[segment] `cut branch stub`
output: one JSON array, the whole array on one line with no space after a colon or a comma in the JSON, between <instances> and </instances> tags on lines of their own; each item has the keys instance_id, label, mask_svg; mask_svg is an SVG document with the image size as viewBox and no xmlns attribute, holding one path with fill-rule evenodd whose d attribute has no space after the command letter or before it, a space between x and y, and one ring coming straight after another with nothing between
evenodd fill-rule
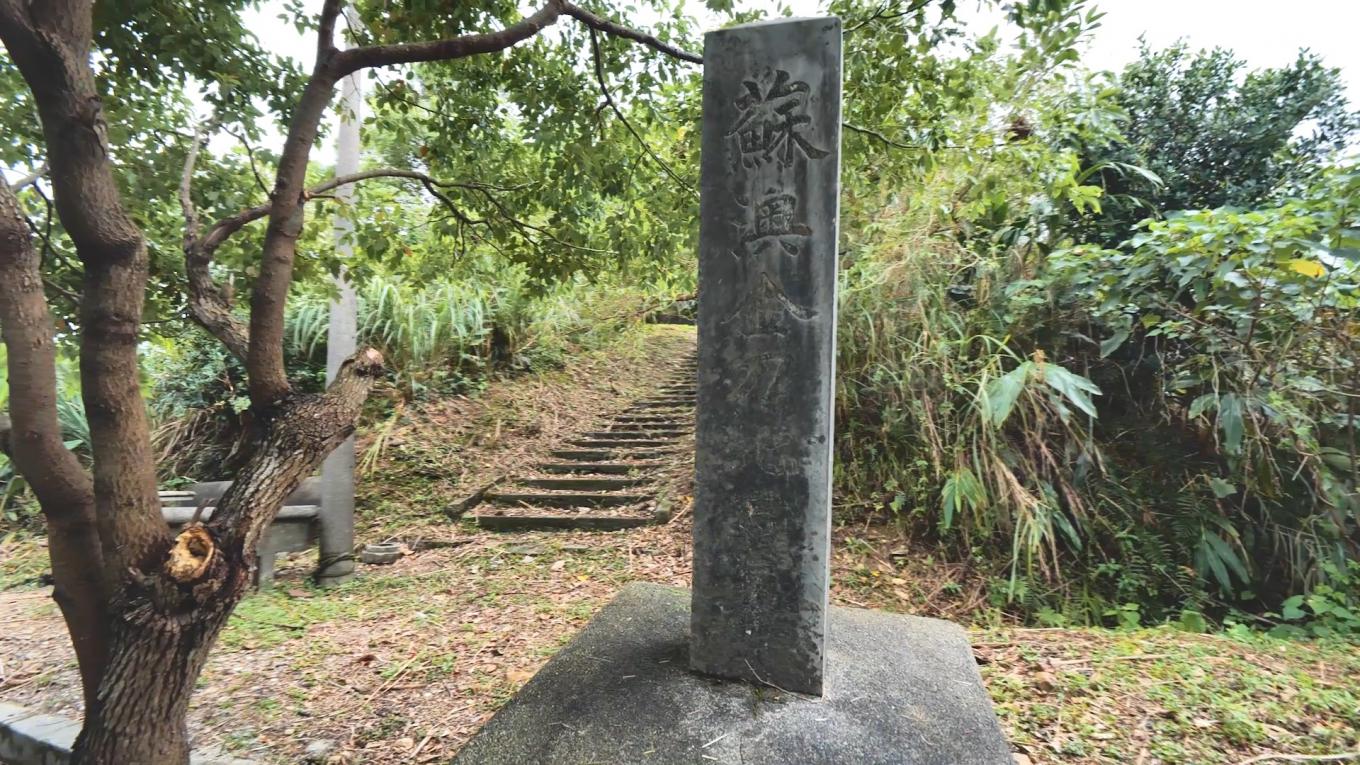
<instances>
[{"instance_id":1,"label":"cut branch stub","mask_svg":"<svg viewBox=\"0 0 1360 765\"><path fill-rule=\"evenodd\" d=\"M188 584L199 581L209 569L216 553L216 546L205 526L194 524L187 527L179 533L166 561L165 570L169 577L182 584Z\"/></svg>"},{"instance_id":2,"label":"cut branch stub","mask_svg":"<svg viewBox=\"0 0 1360 765\"><path fill-rule=\"evenodd\" d=\"M332 450L353 432L358 415L374 383L383 373L384 358L375 348L365 348L343 363L331 385L320 395L293 394L268 413L266 431L257 442L255 450L232 484L222 496L207 526L217 543L221 554L234 561L248 561L253 554L258 540L277 514L283 502Z\"/></svg>"}]
</instances>

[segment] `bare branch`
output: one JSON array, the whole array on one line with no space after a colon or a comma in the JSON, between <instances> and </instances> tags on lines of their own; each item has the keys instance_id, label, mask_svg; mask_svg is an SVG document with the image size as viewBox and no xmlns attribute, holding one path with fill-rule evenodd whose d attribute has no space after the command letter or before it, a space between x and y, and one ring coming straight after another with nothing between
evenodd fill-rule
<instances>
[{"instance_id":1,"label":"bare branch","mask_svg":"<svg viewBox=\"0 0 1360 765\"><path fill-rule=\"evenodd\" d=\"M325 0L318 24L317 61L334 51L334 36L337 20L342 10L343 0Z\"/></svg>"},{"instance_id":2,"label":"bare branch","mask_svg":"<svg viewBox=\"0 0 1360 765\"><path fill-rule=\"evenodd\" d=\"M10 192L17 192L30 185L34 184L40 179L46 175L48 171L48 166L45 161L34 171L9 185Z\"/></svg>"},{"instance_id":3,"label":"bare branch","mask_svg":"<svg viewBox=\"0 0 1360 765\"><path fill-rule=\"evenodd\" d=\"M206 143L211 121L209 123L201 124L192 136L183 167L178 191L180 204L185 220L184 244L186 247L192 242L198 239L199 223L197 212L192 200L191 189L193 175L199 153Z\"/></svg>"},{"instance_id":4,"label":"bare branch","mask_svg":"<svg viewBox=\"0 0 1360 765\"><path fill-rule=\"evenodd\" d=\"M245 131L238 132L228 129L226 132L238 140L246 151L251 171L257 186L261 191L268 195L269 191L268 187L260 173L256 162L255 149L251 144Z\"/></svg>"},{"instance_id":5,"label":"bare branch","mask_svg":"<svg viewBox=\"0 0 1360 765\"><path fill-rule=\"evenodd\" d=\"M702 56L681 49L664 42L654 36L608 20L569 2L562 2L562 12L580 21L592 29L614 36L632 40L643 44L671 57L699 65L703 64Z\"/></svg>"},{"instance_id":6,"label":"bare branch","mask_svg":"<svg viewBox=\"0 0 1360 765\"><path fill-rule=\"evenodd\" d=\"M491 188L480 184L469 184L465 186L482 194L497 210L504 219L520 230L520 234L531 244L538 246L542 245L524 232L532 231L554 243L569 249L602 254L609 254L613 251L573 244L559 238L546 229L527 222L517 217L491 192Z\"/></svg>"},{"instance_id":7,"label":"bare branch","mask_svg":"<svg viewBox=\"0 0 1360 765\"><path fill-rule=\"evenodd\" d=\"M244 362L248 351L248 329L233 312L229 296L211 276L212 250L203 248L200 236L200 221L192 199L192 181L197 159L217 119L213 119L198 128L191 139L183 167L179 189L179 199L185 220L183 246L189 291L188 307L193 318L224 345L235 356Z\"/></svg>"},{"instance_id":8,"label":"bare branch","mask_svg":"<svg viewBox=\"0 0 1360 765\"><path fill-rule=\"evenodd\" d=\"M472 184L441 181L419 171L389 168L365 171L331 179L305 190L302 195L303 201L317 198L341 186L377 178L393 178L408 179L443 188L455 187L470 188L480 188L482 184ZM271 210L272 203L265 203L241 211L214 224L197 244L207 255L214 251L231 236L248 224L268 216Z\"/></svg>"},{"instance_id":9,"label":"bare branch","mask_svg":"<svg viewBox=\"0 0 1360 765\"><path fill-rule=\"evenodd\" d=\"M464 35L449 39L411 43L366 46L347 49L336 53L331 63L333 72L337 79L364 68L397 64L450 60L503 50L535 35L543 29L555 23L562 11L560 0L551 1L529 17L495 32Z\"/></svg>"},{"instance_id":10,"label":"bare branch","mask_svg":"<svg viewBox=\"0 0 1360 765\"><path fill-rule=\"evenodd\" d=\"M846 35L869 24L882 20L894 20L917 13L929 5L931 0L917 0L906 7L897 11L892 11L893 4L890 0L875 10L875 12L864 18L849 25L845 30Z\"/></svg>"},{"instance_id":11,"label":"bare branch","mask_svg":"<svg viewBox=\"0 0 1360 765\"><path fill-rule=\"evenodd\" d=\"M882 133L878 131L858 126L848 122L843 122L842 126L850 131L871 137L891 147L909 150L925 150L925 147L921 146L901 143L891 139Z\"/></svg>"},{"instance_id":12,"label":"bare branch","mask_svg":"<svg viewBox=\"0 0 1360 765\"><path fill-rule=\"evenodd\" d=\"M665 161L661 159L628 120L619 108L607 87L597 29L591 27L591 34L592 51L596 78L606 103L650 158L675 182L681 187L685 189L692 195L697 196L697 192L668 165Z\"/></svg>"}]
</instances>

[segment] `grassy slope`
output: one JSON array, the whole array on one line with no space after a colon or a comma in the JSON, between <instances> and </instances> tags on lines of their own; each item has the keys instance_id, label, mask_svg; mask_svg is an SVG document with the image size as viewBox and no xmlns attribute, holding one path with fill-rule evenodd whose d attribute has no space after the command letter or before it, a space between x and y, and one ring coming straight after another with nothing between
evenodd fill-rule
<instances>
[{"instance_id":1,"label":"grassy slope","mask_svg":"<svg viewBox=\"0 0 1360 765\"><path fill-rule=\"evenodd\" d=\"M305 561L286 575L277 591L253 596L241 605L205 673L190 717L195 736L278 762L294 762L309 738L332 738L358 762L442 762L624 583L638 579L683 584L689 575L689 531L684 512L668 526L621 534L485 534L443 520L437 510L632 395L684 330L658 328L630 337L610 352L588 356L564 371L498 384L479 398L450 400L401 414L375 472L361 483L361 541L389 536L439 538L454 546L410 555L391 568L366 567L358 580L335 591L315 591L300 578ZM1360 646L1280 641L1258 636L1192 635L1171 630L1037 630L994 626L996 614L984 611L978 585L965 569L941 567L922 555L888 555L898 542L889 530L859 525L838 529L834 577L838 602L993 624L973 633L984 676L1012 743L1033 763L1241 763L1266 752L1325 753L1360 750ZM0 594L0 655L4 660L0 699L73 713L76 675L55 608L40 590L23 585ZM9 588L41 571L41 539L12 540L0 548L0 583Z\"/></svg>"}]
</instances>

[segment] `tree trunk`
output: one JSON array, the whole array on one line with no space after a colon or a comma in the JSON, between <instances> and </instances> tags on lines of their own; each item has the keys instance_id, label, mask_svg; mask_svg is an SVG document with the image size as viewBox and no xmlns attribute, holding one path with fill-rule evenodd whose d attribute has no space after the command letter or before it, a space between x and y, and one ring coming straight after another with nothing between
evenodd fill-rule
<instances>
[{"instance_id":1,"label":"tree trunk","mask_svg":"<svg viewBox=\"0 0 1360 765\"><path fill-rule=\"evenodd\" d=\"M350 435L364 399L383 366L379 353L367 349L345 363L325 395L298 395L282 405L254 445L251 458L222 497L208 525L192 524L181 531L163 563L149 574L130 570L110 609L111 619L109 650L94 702L87 707L83 729L76 743L72 765L187 765L189 750L185 719L189 701L213 644L250 583L257 542L286 499L334 447Z\"/></svg>"},{"instance_id":2,"label":"tree trunk","mask_svg":"<svg viewBox=\"0 0 1360 765\"><path fill-rule=\"evenodd\" d=\"M212 646L241 594L222 592L210 606L212 613L197 612L182 616L162 613L145 605L135 606L130 613L120 613L96 702L86 710L83 727L74 747L72 765L188 765L190 746L185 719L191 695Z\"/></svg>"}]
</instances>

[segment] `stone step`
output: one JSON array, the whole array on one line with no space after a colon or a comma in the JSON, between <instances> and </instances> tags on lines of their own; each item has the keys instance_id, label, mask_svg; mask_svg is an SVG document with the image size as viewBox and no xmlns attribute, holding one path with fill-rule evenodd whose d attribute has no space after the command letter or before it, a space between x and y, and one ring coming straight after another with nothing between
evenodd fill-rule
<instances>
[{"instance_id":1,"label":"stone step","mask_svg":"<svg viewBox=\"0 0 1360 765\"><path fill-rule=\"evenodd\" d=\"M515 493L498 492L485 495L485 502L502 505L525 505L535 507L554 507L563 508L586 507L613 507L637 504L650 500L654 497L649 494L558 493L533 493L529 492Z\"/></svg>"},{"instance_id":2,"label":"stone step","mask_svg":"<svg viewBox=\"0 0 1360 765\"><path fill-rule=\"evenodd\" d=\"M660 522L658 518L647 516L608 516L584 514L562 515L537 514L531 515L499 515L492 513L482 513L474 516L477 525L482 528L495 531L545 530L563 530L614 531L650 525Z\"/></svg>"},{"instance_id":3,"label":"stone step","mask_svg":"<svg viewBox=\"0 0 1360 765\"><path fill-rule=\"evenodd\" d=\"M607 426L611 428L611 432L651 432L667 434L691 434L695 428L692 422L638 422L626 421L612 423Z\"/></svg>"},{"instance_id":4,"label":"stone step","mask_svg":"<svg viewBox=\"0 0 1360 765\"><path fill-rule=\"evenodd\" d=\"M631 488L646 484L647 480L643 478L522 478L514 480L516 484L535 488L558 491L599 492Z\"/></svg>"},{"instance_id":5,"label":"stone step","mask_svg":"<svg viewBox=\"0 0 1360 765\"><path fill-rule=\"evenodd\" d=\"M551 451L550 455L559 459L583 462L598 462L632 458L643 460L666 456L674 450L664 449L644 448L642 449L564 449Z\"/></svg>"},{"instance_id":6,"label":"stone step","mask_svg":"<svg viewBox=\"0 0 1360 765\"><path fill-rule=\"evenodd\" d=\"M540 463L534 466L537 470L547 473L613 474L628 474L636 471L640 472L664 466L664 462L654 461L650 462L617 463L607 462L578 462Z\"/></svg>"},{"instance_id":7,"label":"stone step","mask_svg":"<svg viewBox=\"0 0 1360 765\"><path fill-rule=\"evenodd\" d=\"M611 438L609 439L570 439L566 442L572 446L576 446L588 449L605 449L672 446L676 442L672 439L621 439Z\"/></svg>"},{"instance_id":8,"label":"stone step","mask_svg":"<svg viewBox=\"0 0 1360 765\"><path fill-rule=\"evenodd\" d=\"M598 439L644 440L662 437L678 437L691 432L687 429L671 428L653 428L621 426L604 431L590 431L582 434L585 438Z\"/></svg>"}]
</instances>

